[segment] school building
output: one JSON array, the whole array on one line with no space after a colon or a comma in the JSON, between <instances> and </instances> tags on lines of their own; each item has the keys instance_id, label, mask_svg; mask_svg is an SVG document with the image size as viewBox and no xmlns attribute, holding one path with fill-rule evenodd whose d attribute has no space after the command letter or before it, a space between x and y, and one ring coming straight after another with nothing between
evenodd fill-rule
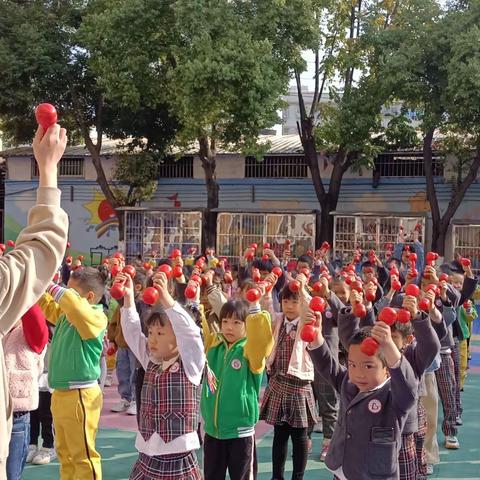
<instances>
[{"instance_id":1,"label":"school building","mask_svg":"<svg viewBox=\"0 0 480 480\"><path fill-rule=\"evenodd\" d=\"M264 136L270 143L269 152L262 161L229 152L220 152L217 159L217 177L220 188L216 249L218 255L234 258L253 242L261 244L268 242L280 253L287 239L291 241L294 256L315 248L315 219L320 209L303 155L301 143L297 135ZM383 153L376 159L374 171L347 172L344 178L338 206L335 212L335 251L348 255L357 247L383 252L386 243L395 242L400 225L410 232L420 222L427 249L431 227L421 151ZM191 246L200 249L202 217L207 201L204 173L199 159L193 153L175 161L166 161L160 168L158 187L153 198L134 208L126 208L125 247L129 258L139 254L148 258L153 250L164 256L173 248L181 248L186 254ZM72 255L84 255L87 262L97 264L118 248L118 224L115 213L104 197L96 181L96 173L88 152L83 146L68 147L59 167L62 204L70 218L70 238ZM3 240L14 239L26 222L28 209L34 204L38 173L31 148L18 148L0 153L6 163L4 178L0 176L0 203L4 210ZM480 257L480 184L476 181L468 191L454 218L448 237L447 258L455 252L476 259L475 267ZM452 159L435 154L436 187L441 209L446 209L453 187ZM117 141L105 141L102 150L103 165L109 179L113 174ZM321 173L327 186L332 167L326 159L318 157Z\"/></svg>"}]
</instances>

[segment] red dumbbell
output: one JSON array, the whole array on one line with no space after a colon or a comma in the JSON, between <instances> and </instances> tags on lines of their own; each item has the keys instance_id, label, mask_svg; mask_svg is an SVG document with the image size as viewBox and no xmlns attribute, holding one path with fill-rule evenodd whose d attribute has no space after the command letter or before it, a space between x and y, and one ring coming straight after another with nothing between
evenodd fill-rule
<instances>
[{"instance_id":1,"label":"red dumbbell","mask_svg":"<svg viewBox=\"0 0 480 480\"><path fill-rule=\"evenodd\" d=\"M57 121L57 112L54 106L48 103L42 103L37 106L35 110L35 115L37 123L43 128L44 132L46 132L50 126L54 125Z\"/></svg>"},{"instance_id":2,"label":"red dumbbell","mask_svg":"<svg viewBox=\"0 0 480 480\"><path fill-rule=\"evenodd\" d=\"M460 262L463 267L469 267L471 265L471 261L467 258L461 258Z\"/></svg>"},{"instance_id":3,"label":"red dumbbell","mask_svg":"<svg viewBox=\"0 0 480 480\"><path fill-rule=\"evenodd\" d=\"M158 267L157 272L162 272L166 275L167 279L170 279L172 275L173 270L171 266L167 264L163 264Z\"/></svg>"},{"instance_id":4,"label":"red dumbbell","mask_svg":"<svg viewBox=\"0 0 480 480\"><path fill-rule=\"evenodd\" d=\"M174 278L179 278L183 276L183 268L179 265L178 265L174 267L172 271L172 274Z\"/></svg>"},{"instance_id":5,"label":"red dumbbell","mask_svg":"<svg viewBox=\"0 0 480 480\"><path fill-rule=\"evenodd\" d=\"M246 297L247 301L251 303L255 303L259 301L262 295L260 290L257 288L251 288L253 289L249 289L246 293Z\"/></svg>"},{"instance_id":6,"label":"red dumbbell","mask_svg":"<svg viewBox=\"0 0 480 480\"><path fill-rule=\"evenodd\" d=\"M289 290L295 293L296 293L300 291L301 285L299 281L295 280L293 280L288 284Z\"/></svg>"},{"instance_id":7,"label":"red dumbbell","mask_svg":"<svg viewBox=\"0 0 480 480\"><path fill-rule=\"evenodd\" d=\"M276 275L277 277L281 277L283 273L283 270L279 267L275 267L272 269L272 273Z\"/></svg>"}]
</instances>

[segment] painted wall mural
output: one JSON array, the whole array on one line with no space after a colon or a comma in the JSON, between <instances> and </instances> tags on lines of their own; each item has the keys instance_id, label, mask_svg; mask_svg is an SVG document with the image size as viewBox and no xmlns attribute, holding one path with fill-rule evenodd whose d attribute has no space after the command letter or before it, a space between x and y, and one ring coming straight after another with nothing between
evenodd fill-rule
<instances>
[{"instance_id":1,"label":"painted wall mural","mask_svg":"<svg viewBox=\"0 0 480 480\"><path fill-rule=\"evenodd\" d=\"M100 264L103 259L117 249L118 239L118 220L112 207L105 198L97 185L93 182L73 185L73 194L71 191L72 185L62 186L62 206L69 216L70 223L69 240L71 244L71 248L69 252L74 258L79 255L84 255L84 264ZM32 188L32 182L7 182L6 181L4 240L16 239L21 229L26 225L28 210L35 204L36 186Z\"/></svg>"}]
</instances>

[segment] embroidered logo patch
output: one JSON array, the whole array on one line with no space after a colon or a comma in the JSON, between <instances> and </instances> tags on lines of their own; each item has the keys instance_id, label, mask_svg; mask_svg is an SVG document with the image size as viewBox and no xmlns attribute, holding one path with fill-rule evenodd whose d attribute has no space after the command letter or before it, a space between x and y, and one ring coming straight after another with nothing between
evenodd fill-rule
<instances>
[{"instance_id":1,"label":"embroidered logo patch","mask_svg":"<svg viewBox=\"0 0 480 480\"><path fill-rule=\"evenodd\" d=\"M296 332L295 330L291 330L289 334L290 338L294 340L295 340L296 336Z\"/></svg>"},{"instance_id":2,"label":"embroidered logo patch","mask_svg":"<svg viewBox=\"0 0 480 480\"><path fill-rule=\"evenodd\" d=\"M437 307L441 307L442 305L442 301L439 299L438 298L435 302L435 304Z\"/></svg>"},{"instance_id":3,"label":"embroidered logo patch","mask_svg":"<svg viewBox=\"0 0 480 480\"><path fill-rule=\"evenodd\" d=\"M375 414L380 412L382 407L382 406L381 402L377 399L372 399L368 404L368 409L370 412Z\"/></svg>"},{"instance_id":4,"label":"embroidered logo patch","mask_svg":"<svg viewBox=\"0 0 480 480\"><path fill-rule=\"evenodd\" d=\"M177 362L176 362L172 364L169 370L172 373L177 373L179 371L180 367L179 363Z\"/></svg>"},{"instance_id":5,"label":"embroidered logo patch","mask_svg":"<svg viewBox=\"0 0 480 480\"><path fill-rule=\"evenodd\" d=\"M332 312L329 309L325 314L326 318L332 318L333 316Z\"/></svg>"},{"instance_id":6,"label":"embroidered logo patch","mask_svg":"<svg viewBox=\"0 0 480 480\"><path fill-rule=\"evenodd\" d=\"M240 360L238 359L233 359L231 363L231 367L236 370L239 370L241 368L242 364Z\"/></svg>"}]
</instances>

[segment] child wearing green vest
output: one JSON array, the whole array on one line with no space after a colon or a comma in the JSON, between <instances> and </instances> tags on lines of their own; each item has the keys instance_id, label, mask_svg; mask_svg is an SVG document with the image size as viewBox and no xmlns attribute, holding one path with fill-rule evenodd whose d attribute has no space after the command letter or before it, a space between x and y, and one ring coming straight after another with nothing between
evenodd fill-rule
<instances>
[{"instance_id":1,"label":"child wearing green vest","mask_svg":"<svg viewBox=\"0 0 480 480\"><path fill-rule=\"evenodd\" d=\"M220 313L221 332L217 333L211 330L207 322L203 318L204 341L208 364L206 379L202 388L201 410L204 421L205 436L204 445L204 480L224 479L228 468L230 478L256 478L255 426L259 418L259 396L266 359L273 347L270 313L261 310L258 302L248 304L243 301L229 301L222 306Z\"/></svg>"},{"instance_id":2,"label":"child wearing green vest","mask_svg":"<svg viewBox=\"0 0 480 480\"><path fill-rule=\"evenodd\" d=\"M100 455L94 447L103 400L102 392L98 384L100 373L100 360L107 321L102 305L98 304L104 293L106 278L96 269L89 266L72 271L66 288L52 283L39 303L48 321L56 326L50 349L48 380L49 385L53 390L51 408L55 432L55 446L60 464L60 478L65 479L75 478L101 480L102 476Z\"/></svg>"}]
</instances>

